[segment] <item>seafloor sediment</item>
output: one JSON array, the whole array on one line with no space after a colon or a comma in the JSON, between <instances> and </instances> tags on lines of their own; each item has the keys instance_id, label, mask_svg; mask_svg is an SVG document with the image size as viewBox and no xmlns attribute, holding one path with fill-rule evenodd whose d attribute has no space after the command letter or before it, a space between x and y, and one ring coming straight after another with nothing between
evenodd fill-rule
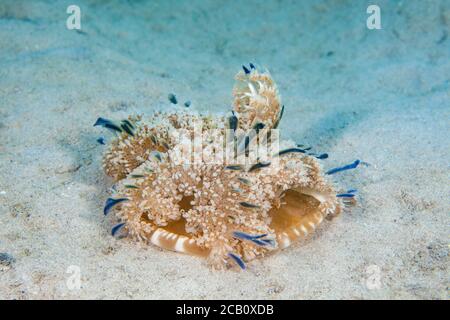
<instances>
[{"instance_id":1,"label":"seafloor sediment","mask_svg":"<svg viewBox=\"0 0 450 320\"><path fill-rule=\"evenodd\" d=\"M450 48L449 32L450 8L448 1L436 1L379 2L382 14L382 30L368 30L365 23L367 3L344 1L250 1L235 3L211 1L105 4L98 1L76 1L82 10L82 30L78 32L65 27L67 2L61 1L1 1L0 10L0 299L74 298L226 298L244 299L403 298L446 299L448 294L448 195ZM311 238L280 253L249 264L245 272L228 271L214 272L200 259L112 238L109 231L114 222L103 217L102 208L110 183L101 170L102 146L96 142L100 132L91 126L100 114L119 119L133 113L151 113L157 109L174 108L167 100L168 93L175 93L179 102L176 108L185 108L182 103L189 100L193 109L201 112L224 113L230 109L233 76L241 64L252 60L268 67L277 83L289 116L284 118L280 126L291 139L330 155L323 167L330 168L357 158L365 162L358 170L341 174L337 179L339 185L358 189L359 206L324 226ZM80 289L72 286L71 278L79 270Z\"/></svg>"}]
</instances>

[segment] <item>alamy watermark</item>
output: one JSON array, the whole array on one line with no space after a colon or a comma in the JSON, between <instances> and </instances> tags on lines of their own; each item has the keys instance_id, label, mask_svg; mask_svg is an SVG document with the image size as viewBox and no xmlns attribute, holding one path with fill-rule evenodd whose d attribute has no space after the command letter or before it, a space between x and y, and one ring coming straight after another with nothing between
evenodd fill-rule
<instances>
[{"instance_id":1,"label":"alamy watermark","mask_svg":"<svg viewBox=\"0 0 450 320\"><path fill-rule=\"evenodd\" d=\"M69 275L66 281L66 285L67 287L70 291L79 290L81 289L81 269L79 266L75 265L71 265L66 269L66 273L69 274Z\"/></svg>"},{"instance_id":2,"label":"alamy watermark","mask_svg":"<svg viewBox=\"0 0 450 320\"><path fill-rule=\"evenodd\" d=\"M370 265L366 268L365 272L367 276L365 279L365 285L367 289L372 290L380 289L382 285L382 272L380 267L376 265Z\"/></svg>"},{"instance_id":3,"label":"alamy watermark","mask_svg":"<svg viewBox=\"0 0 450 320\"><path fill-rule=\"evenodd\" d=\"M66 26L68 30L81 30L81 10L79 6L72 4L67 7L66 12L69 15L66 21ZM366 25L369 30L374 30L374 29L378 30L382 28L381 25L381 10L379 6L374 4L367 6L366 13L371 15L366 19Z\"/></svg>"},{"instance_id":4,"label":"alamy watermark","mask_svg":"<svg viewBox=\"0 0 450 320\"><path fill-rule=\"evenodd\" d=\"M73 30L73 29L77 30L81 30L81 11L79 6L75 5L69 5L66 10L66 13L69 14L69 15L66 21L66 26L68 30Z\"/></svg>"},{"instance_id":5,"label":"alamy watermark","mask_svg":"<svg viewBox=\"0 0 450 320\"><path fill-rule=\"evenodd\" d=\"M379 6L377 5L369 5L366 10L367 14L370 14L366 21L366 25L369 30L378 29L378 30L382 28L381 25L381 11Z\"/></svg>"}]
</instances>

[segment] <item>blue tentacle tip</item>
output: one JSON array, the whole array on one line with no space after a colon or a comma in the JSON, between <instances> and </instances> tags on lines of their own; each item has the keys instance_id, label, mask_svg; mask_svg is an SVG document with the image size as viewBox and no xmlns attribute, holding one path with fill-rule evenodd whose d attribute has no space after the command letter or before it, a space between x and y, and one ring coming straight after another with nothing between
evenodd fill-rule
<instances>
[{"instance_id":1,"label":"blue tentacle tip","mask_svg":"<svg viewBox=\"0 0 450 320\"><path fill-rule=\"evenodd\" d=\"M101 117L99 117L96 121L93 126L99 126L97 125L103 126L108 123L111 123L111 121L103 118Z\"/></svg>"},{"instance_id":2,"label":"blue tentacle tip","mask_svg":"<svg viewBox=\"0 0 450 320\"><path fill-rule=\"evenodd\" d=\"M269 245L274 246L274 244L273 240L267 239L252 239L254 240L250 240L257 245L261 246L265 246Z\"/></svg>"},{"instance_id":3,"label":"blue tentacle tip","mask_svg":"<svg viewBox=\"0 0 450 320\"><path fill-rule=\"evenodd\" d=\"M94 124L94 126L100 126L104 127L113 131L122 132L122 129L115 124L111 121L107 119L100 117L99 117Z\"/></svg>"},{"instance_id":4,"label":"blue tentacle tip","mask_svg":"<svg viewBox=\"0 0 450 320\"><path fill-rule=\"evenodd\" d=\"M234 238L237 238L245 240L249 240L251 241L257 239L263 238L263 237L267 236L267 234L253 235L238 231L233 232L233 234Z\"/></svg>"},{"instance_id":5,"label":"blue tentacle tip","mask_svg":"<svg viewBox=\"0 0 450 320\"><path fill-rule=\"evenodd\" d=\"M340 167L335 168L331 169L325 173L328 175L330 175L339 172L347 170L356 168L360 163L360 160L357 160L352 163L351 164Z\"/></svg>"},{"instance_id":6,"label":"blue tentacle tip","mask_svg":"<svg viewBox=\"0 0 450 320\"><path fill-rule=\"evenodd\" d=\"M324 154L321 154L315 157L318 159L326 159L330 156L326 153L322 153Z\"/></svg>"},{"instance_id":7,"label":"blue tentacle tip","mask_svg":"<svg viewBox=\"0 0 450 320\"><path fill-rule=\"evenodd\" d=\"M236 232L233 232L233 237L243 240L247 240L250 241L255 244L261 246L265 246L269 245L274 246L275 244L273 240L269 239L263 239L269 234L265 234L253 235L238 231L234 231Z\"/></svg>"},{"instance_id":8,"label":"blue tentacle tip","mask_svg":"<svg viewBox=\"0 0 450 320\"><path fill-rule=\"evenodd\" d=\"M347 198L356 196L352 193L343 193L341 194L337 194L336 197L342 197Z\"/></svg>"},{"instance_id":9,"label":"blue tentacle tip","mask_svg":"<svg viewBox=\"0 0 450 320\"><path fill-rule=\"evenodd\" d=\"M228 253L228 256L233 259L236 263L237 264L238 264L241 269L245 270L246 268L246 266L244 262L240 257L235 254L231 253Z\"/></svg>"},{"instance_id":10,"label":"blue tentacle tip","mask_svg":"<svg viewBox=\"0 0 450 320\"><path fill-rule=\"evenodd\" d=\"M128 200L127 198L120 198L118 199L108 198L106 201L104 209L104 215L106 216L113 207L117 204Z\"/></svg>"},{"instance_id":11,"label":"blue tentacle tip","mask_svg":"<svg viewBox=\"0 0 450 320\"><path fill-rule=\"evenodd\" d=\"M116 225L112 228L111 233L112 236L116 236L114 235L127 223L120 223Z\"/></svg>"}]
</instances>

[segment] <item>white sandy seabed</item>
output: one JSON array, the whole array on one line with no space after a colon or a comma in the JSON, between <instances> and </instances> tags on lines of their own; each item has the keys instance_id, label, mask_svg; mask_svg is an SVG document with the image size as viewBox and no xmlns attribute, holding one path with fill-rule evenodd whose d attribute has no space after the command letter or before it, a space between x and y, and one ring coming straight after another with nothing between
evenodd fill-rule
<instances>
[{"instance_id":1,"label":"white sandy seabed","mask_svg":"<svg viewBox=\"0 0 450 320\"><path fill-rule=\"evenodd\" d=\"M98 1L75 1L82 13L82 31L66 30L66 1L1 1L0 9L0 299L75 298L132 298L179 299L232 298L307 299L448 298L449 196L450 25L450 3L446 1L376 1L381 8L382 30L367 30L367 1L179 1L125 2L121 5ZM351 211L326 224L310 239L272 256L251 263L245 273L234 270L215 272L197 258L137 245L126 239L116 240L109 235L113 220L103 218L102 209L111 183L101 171L102 146L95 142L102 132L92 126L98 116L117 119L132 113L148 113L169 106L167 95L173 91L182 101L190 99L195 110L214 113L229 111L234 73L249 60L267 66L278 83L286 109L281 129L298 142L314 146L314 150L331 154L323 166L328 169L360 158L366 165L335 177L340 185L358 189L359 205ZM67 286L69 266L78 266L81 273L81 288L72 290Z\"/></svg>"}]
</instances>

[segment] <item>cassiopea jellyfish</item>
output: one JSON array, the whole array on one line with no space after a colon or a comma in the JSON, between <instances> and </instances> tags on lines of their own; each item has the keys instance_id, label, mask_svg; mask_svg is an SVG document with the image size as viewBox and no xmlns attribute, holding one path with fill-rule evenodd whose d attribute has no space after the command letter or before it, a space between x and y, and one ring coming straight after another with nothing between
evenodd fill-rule
<instances>
[{"instance_id":1,"label":"cassiopea jellyfish","mask_svg":"<svg viewBox=\"0 0 450 320\"><path fill-rule=\"evenodd\" d=\"M100 118L94 123L109 129L115 134L103 158L104 172L115 181L114 194L106 200L104 215L113 212L118 223L112 229L112 236L120 233L136 240L174 251L206 258L209 264L216 269L236 265L245 270L247 262L289 246L297 240L310 234L321 224L324 218L338 215L346 206L354 203L355 189L338 193L329 178L332 174L357 167L359 161L323 172L320 162L329 155L311 153L308 148L280 138L278 127L285 111L277 87L268 71L250 64L238 73L233 91L233 108L228 116L201 115L189 110L190 102L178 111L157 112L147 119L140 114L118 122ZM172 103L178 103L174 95L168 95ZM99 142L104 144L102 137Z\"/></svg>"}]
</instances>

